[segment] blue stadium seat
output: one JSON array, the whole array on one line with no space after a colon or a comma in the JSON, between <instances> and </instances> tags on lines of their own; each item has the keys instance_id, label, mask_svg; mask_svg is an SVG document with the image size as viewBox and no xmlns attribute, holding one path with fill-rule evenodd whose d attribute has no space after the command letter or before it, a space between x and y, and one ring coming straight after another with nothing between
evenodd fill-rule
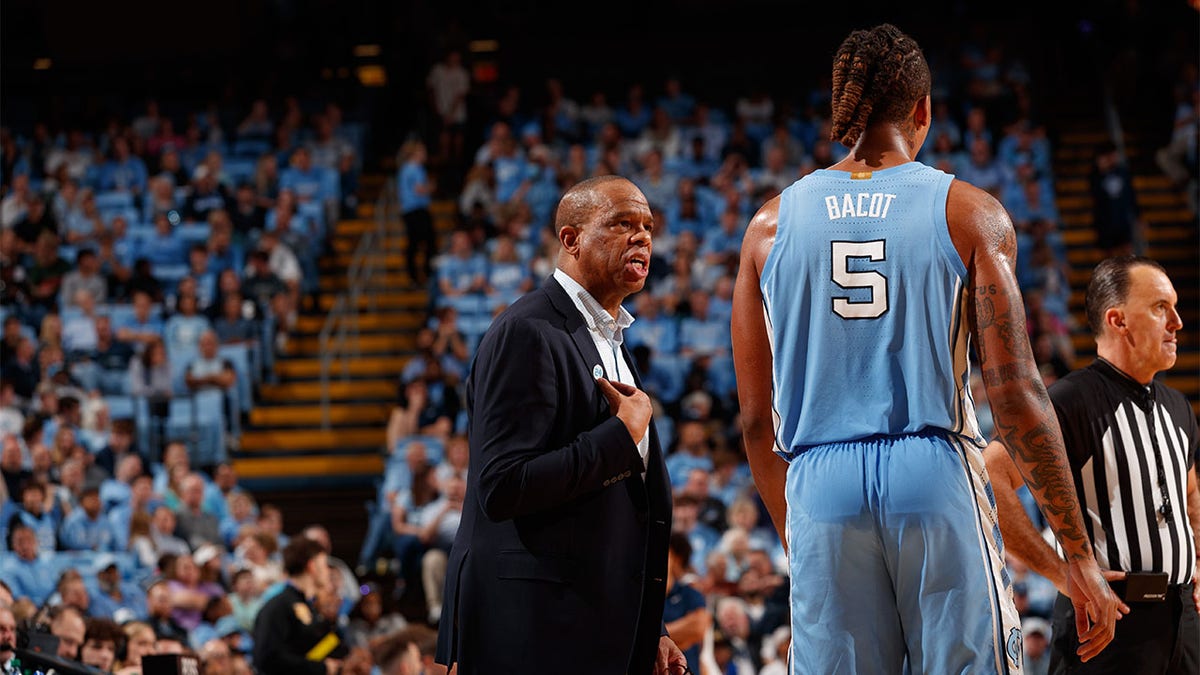
<instances>
[{"instance_id":1,"label":"blue stadium seat","mask_svg":"<svg viewBox=\"0 0 1200 675\"><path fill-rule=\"evenodd\" d=\"M254 157L234 156L224 160L223 165L223 169L233 187L244 181L252 181L256 170L257 159Z\"/></svg>"},{"instance_id":2,"label":"blue stadium seat","mask_svg":"<svg viewBox=\"0 0 1200 675\"><path fill-rule=\"evenodd\" d=\"M137 408L135 404L135 399L129 395L106 395L105 400L108 405L110 419L138 419Z\"/></svg>"},{"instance_id":3,"label":"blue stadium seat","mask_svg":"<svg viewBox=\"0 0 1200 675\"><path fill-rule=\"evenodd\" d=\"M102 212L118 209L132 209L134 206L134 201L132 193L125 191L104 191L95 193L95 201L97 209Z\"/></svg>"},{"instance_id":4,"label":"blue stadium seat","mask_svg":"<svg viewBox=\"0 0 1200 675\"><path fill-rule=\"evenodd\" d=\"M175 228L175 234L189 246L195 243L206 243L211 236L211 226L206 222L195 222Z\"/></svg>"},{"instance_id":5,"label":"blue stadium seat","mask_svg":"<svg viewBox=\"0 0 1200 675\"><path fill-rule=\"evenodd\" d=\"M251 158L256 159L262 155L270 152L271 147L268 141L260 139L248 138L235 140L232 145L231 151L232 157L243 158Z\"/></svg>"}]
</instances>

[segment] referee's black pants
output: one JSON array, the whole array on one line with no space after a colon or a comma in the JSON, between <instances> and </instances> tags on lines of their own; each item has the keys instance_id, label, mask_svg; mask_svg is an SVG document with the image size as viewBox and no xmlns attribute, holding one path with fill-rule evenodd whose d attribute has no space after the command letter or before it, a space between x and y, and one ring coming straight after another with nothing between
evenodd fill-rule
<instances>
[{"instance_id":1,"label":"referee's black pants","mask_svg":"<svg viewBox=\"0 0 1200 675\"><path fill-rule=\"evenodd\" d=\"M1165 601L1128 603L1131 612L1116 622L1115 638L1102 652L1086 663L1082 663L1076 652L1079 645L1075 627L1075 612L1069 598L1059 593L1054 606L1052 628L1053 632L1049 672L1056 675L1109 674L1134 675L1197 675L1200 671L1200 620L1192 596L1193 584L1170 586Z\"/></svg>"}]
</instances>

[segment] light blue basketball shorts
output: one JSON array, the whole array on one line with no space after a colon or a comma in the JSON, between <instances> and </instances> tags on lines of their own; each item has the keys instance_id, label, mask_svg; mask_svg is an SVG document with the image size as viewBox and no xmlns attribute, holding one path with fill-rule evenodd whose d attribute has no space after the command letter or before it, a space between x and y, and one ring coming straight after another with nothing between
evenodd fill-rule
<instances>
[{"instance_id":1,"label":"light blue basketball shorts","mask_svg":"<svg viewBox=\"0 0 1200 675\"><path fill-rule=\"evenodd\" d=\"M812 447L791 459L787 474L787 528L791 582L792 642L790 658L792 675L860 674L865 675L967 673L1020 674L1022 653L1019 616L1014 605L990 483L980 449L950 435L918 434L880 437Z\"/></svg>"}]
</instances>

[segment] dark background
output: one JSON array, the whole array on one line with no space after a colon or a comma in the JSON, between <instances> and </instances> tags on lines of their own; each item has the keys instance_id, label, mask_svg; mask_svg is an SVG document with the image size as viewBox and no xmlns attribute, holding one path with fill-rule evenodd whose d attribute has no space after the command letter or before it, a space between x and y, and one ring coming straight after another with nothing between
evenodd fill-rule
<instances>
[{"instance_id":1,"label":"dark background","mask_svg":"<svg viewBox=\"0 0 1200 675\"><path fill-rule=\"evenodd\" d=\"M535 106L546 76L562 78L568 95L582 102L593 88L603 88L615 106L633 81L643 82L651 96L669 73L680 76L689 92L723 106L758 84L783 101L820 85L838 44L850 30L890 20L922 43L937 78L951 71L964 40L997 39L1029 66L1043 119L1052 129L1061 117L1090 104L1101 105L1102 77L1117 87L1127 114L1170 119L1170 77L1179 58L1196 58L1200 16L1185 0L1064 2L938 0L914 3L862 1L819 3L777 0L556 3L527 0L391 2L368 0L206 0L200 3L153 0L102 3L71 0L5 0L0 8L0 113L4 125L19 131L39 118L56 126L75 124L100 128L108 116L133 117L149 95L160 99L168 113L186 111L214 101L241 115L251 97L280 98L285 95L340 100L348 114L370 123L375 158L390 155L406 133L422 125L423 78L444 45L480 39L498 40L498 51L473 57L493 63L500 77L495 84L476 86L473 120L485 118L491 94L504 83L522 85L524 105ZM384 66L388 79L385 88L361 87L353 69L367 63ZM355 57L354 45L379 44L379 57ZM38 58L50 58L50 70L32 68Z\"/></svg>"}]
</instances>

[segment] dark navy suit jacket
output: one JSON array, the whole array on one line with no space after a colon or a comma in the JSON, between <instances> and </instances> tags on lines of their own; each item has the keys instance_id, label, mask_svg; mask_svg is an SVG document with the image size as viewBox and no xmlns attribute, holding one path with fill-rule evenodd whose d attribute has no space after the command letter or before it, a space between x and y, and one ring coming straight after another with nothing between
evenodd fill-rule
<instances>
[{"instance_id":1,"label":"dark navy suit jacket","mask_svg":"<svg viewBox=\"0 0 1200 675\"><path fill-rule=\"evenodd\" d=\"M523 296L496 318L481 341L466 385L469 417L470 466L462 520L449 558L437 654L438 663L458 662L458 675L547 674L650 675L662 628L668 541L671 524L671 493L659 443L651 423L648 463L643 480L643 461L625 425L613 415L592 373L602 361L582 315L553 276L541 287Z\"/></svg>"}]
</instances>

